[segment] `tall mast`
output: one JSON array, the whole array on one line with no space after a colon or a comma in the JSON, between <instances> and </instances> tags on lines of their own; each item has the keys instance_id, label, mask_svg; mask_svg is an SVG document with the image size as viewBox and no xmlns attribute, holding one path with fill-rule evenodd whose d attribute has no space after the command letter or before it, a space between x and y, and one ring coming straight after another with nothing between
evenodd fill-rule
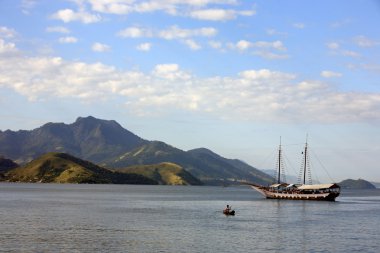
<instances>
[{"instance_id":1,"label":"tall mast","mask_svg":"<svg viewBox=\"0 0 380 253\"><path fill-rule=\"evenodd\" d=\"M281 174L281 135L280 138L280 143L279 147L278 160L278 178L277 176L278 180L277 183L280 184L281 182L280 176Z\"/></svg>"},{"instance_id":2,"label":"tall mast","mask_svg":"<svg viewBox=\"0 0 380 253\"><path fill-rule=\"evenodd\" d=\"M306 140L304 152L304 169L303 176L304 176L303 180L303 184L305 184L306 180L306 176L307 160L307 140L308 136L306 136Z\"/></svg>"}]
</instances>

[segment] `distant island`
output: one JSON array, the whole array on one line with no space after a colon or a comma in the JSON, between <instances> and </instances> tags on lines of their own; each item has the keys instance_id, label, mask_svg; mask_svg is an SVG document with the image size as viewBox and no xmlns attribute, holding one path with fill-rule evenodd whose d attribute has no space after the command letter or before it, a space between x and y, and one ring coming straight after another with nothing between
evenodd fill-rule
<instances>
[{"instance_id":1,"label":"distant island","mask_svg":"<svg viewBox=\"0 0 380 253\"><path fill-rule=\"evenodd\" d=\"M344 180L339 183L338 184L344 189L376 189L376 187L371 183L365 180L361 179L356 180L352 179L348 179Z\"/></svg>"}]
</instances>

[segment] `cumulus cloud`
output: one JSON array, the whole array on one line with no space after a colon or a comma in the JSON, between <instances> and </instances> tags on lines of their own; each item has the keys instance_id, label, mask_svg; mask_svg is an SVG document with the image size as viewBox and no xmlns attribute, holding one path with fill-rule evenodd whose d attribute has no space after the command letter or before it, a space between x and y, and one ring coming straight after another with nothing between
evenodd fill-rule
<instances>
[{"instance_id":1,"label":"cumulus cloud","mask_svg":"<svg viewBox=\"0 0 380 253\"><path fill-rule=\"evenodd\" d=\"M192 50L198 50L202 48L200 44L193 39L195 37L206 37L206 38L215 36L217 34L217 30L212 27L203 27L195 29L189 29L181 28L175 25L174 25L162 30L153 30L148 28L136 27L129 27L122 30L116 34L121 37L132 38L158 38L166 40L177 40L186 45ZM145 44L144 47L137 46L138 50L148 51L150 48L149 44Z\"/></svg>"},{"instance_id":2,"label":"cumulus cloud","mask_svg":"<svg viewBox=\"0 0 380 253\"><path fill-rule=\"evenodd\" d=\"M152 73L153 73L154 76L165 79L172 80L186 80L190 79L190 75L187 73L181 70L180 69L178 64L158 64L160 65L156 65Z\"/></svg>"},{"instance_id":3,"label":"cumulus cloud","mask_svg":"<svg viewBox=\"0 0 380 253\"><path fill-rule=\"evenodd\" d=\"M23 13L27 15L30 14L30 10L32 10L36 4L37 3L36 0L22 0L21 3L21 9Z\"/></svg>"},{"instance_id":4,"label":"cumulus cloud","mask_svg":"<svg viewBox=\"0 0 380 253\"><path fill-rule=\"evenodd\" d=\"M274 60L277 59L285 59L289 58L289 55L283 53L287 51L287 49L282 42L278 40L276 41L271 42L267 41L259 41L253 42L245 40L241 40L234 44L230 43L228 45L230 49L236 49L240 51L240 52L244 52L250 50L250 49L254 49L253 53L251 54L256 55L266 59Z\"/></svg>"},{"instance_id":5,"label":"cumulus cloud","mask_svg":"<svg viewBox=\"0 0 380 253\"><path fill-rule=\"evenodd\" d=\"M80 11L76 12L70 9L59 10L58 12L54 13L52 17L63 20L64 22L79 21L86 23L91 23L100 21L101 17L92 13L120 15L127 15L131 13L143 13L160 11L173 16L184 16L202 20L219 21L223 21L235 19L239 16L251 16L256 14L255 10L241 10L231 9L238 5L238 0L197 0L193 1L187 0L162 0L158 1L150 0L141 1L129 0L74 0ZM212 8L208 8L208 6L212 6ZM89 7L90 10L85 10Z\"/></svg>"},{"instance_id":6,"label":"cumulus cloud","mask_svg":"<svg viewBox=\"0 0 380 253\"><path fill-rule=\"evenodd\" d=\"M326 44L327 47L332 50L335 50L340 48L340 44L336 42L330 42Z\"/></svg>"},{"instance_id":7,"label":"cumulus cloud","mask_svg":"<svg viewBox=\"0 0 380 253\"><path fill-rule=\"evenodd\" d=\"M151 37L153 36L153 34L152 30L146 28L134 27L128 27L118 32L117 35L121 37L132 38Z\"/></svg>"},{"instance_id":8,"label":"cumulus cloud","mask_svg":"<svg viewBox=\"0 0 380 253\"><path fill-rule=\"evenodd\" d=\"M193 51L200 50L202 47L199 43L194 40L193 37L212 37L216 35L217 34L217 30L215 28L211 27L204 27L196 29L185 29L174 25L164 30L158 31L157 36L160 38L167 40L178 40L187 46Z\"/></svg>"},{"instance_id":9,"label":"cumulus cloud","mask_svg":"<svg viewBox=\"0 0 380 253\"><path fill-rule=\"evenodd\" d=\"M5 40L1 39L0 40L0 54L4 55L7 54L14 53L18 51L18 49L17 49L15 44L13 43L7 43Z\"/></svg>"},{"instance_id":10,"label":"cumulus cloud","mask_svg":"<svg viewBox=\"0 0 380 253\"><path fill-rule=\"evenodd\" d=\"M132 3L135 1L125 0L100 0L102 1L96 0L88 0L88 1L91 5L93 11L104 13L112 14L123 15L127 14L133 11L133 7Z\"/></svg>"},{"instance_id":11,"label":"cumulus cloud","mask_svg":"<svg viewBox=\"0 0 380 253\"><path fill-rule=\"evenodd\" d=\"M217 34L217 30L215 28L211 27L204 27L196 29L184 29L175 25L168 28L169 29L162 30L158 32L158 37L168 40L177 39L184 39L192 37L212 37L216 35Z\"/></svg>"},{"instance_id":12,"label":"cumulus cloud","mask_svg":"<svg viewBox=\"0 0 380 253\"><path fill-rule=\"evenodd\" d=\"M106 52L111 50L111 47L108 45L97 42L92 45L92 50L96 52Z\"/></svg>"},{"instance_id":13,"label":"cumulus cloud","mask_svg":"<svg viewBox=\"0 0 380 253\"><path fill-rule=\"evenodd\" d=\"M152 44L150 43L141 43L143 44L139 44L136 48L138 49L136 50L143 51L150 51L150 50L152 46Z\"/></svg>"},{"instance_id":14,"label":"cumulus cloud","mask_svg":"<svg viewBox=\"0 0 380 253\"><path fill-rule=\"evenodd\" d=\"M51 18L60 20L66 23L77 21L87 24L94 23L101 21L101 17L98 15L92 14L82 10L78 12L76 12L70 9L62 9L51 15Z\"/></svg>"},{"instance_id":15,"label":"cumulus cloud","mask_svg":"<svg viewBox=\"0 0 380 253\"><path fill-rule=\"evenodd\" d=\"M190 49L195 51L196 50L200 50L202 48L198 43L191 39L185 39L187 40L183 40L183 43L189 47Z\"/></svg>"},{"instance_id":16,"label":"cumulus cloud","mask_svg":"<svg viewBox=\"0 0 380 253\"><path fill-rule=\"evenodd\" d=\"M338 72L328 71L329 70L325 70L323 71L322 71L320 75L323 77L327 78L340 77L342 76L342 74Z\"/></svg>"},{"instance_id":17,"label":"cumulus cloud","mask_svg":"<svg viewBox=\"0 0 380 253\"><path fill-rule=\"evenodd\" d=\"M307 26L303 23L295 23L294 22L293 27L299 29L303 29Z\"/></svg>"},{"instance_id":18,"label":"cumulus cloud","mask_svg":"<svg viewBox=\"0 0 380 253\"><path fill-rule=\"evenodd\" d=\"M244 40L240 40L234 45L231 46L233 47L243 51L246 50L250 48L259 48L274 49L280 51L284 51L288 50L286 48L281 41L275 41L271 42L265 41L260 41L252 42Z\"/></svg>"},{"instance_id":19,"label":"cumulus cloud","mask_svg":"<svg viewBox=\"0 0 380 253\"><path fill-rule=\"evenodd\" d=\"M52 27L48 27L46 28L46 32L53 33L53 32L66 34L70 33L70 30L68 28L60 26L54 26Z\"/></svg>"},{"instance_id":20,"label":"cumulus cloud","mask_svg":"<svg viewBox=\"0 0 380 253\"><path fill-rule=\"evenodd\" d=\"M222 49L223 46L221 42L220 41L216 41L212 40L207 43L211 46L209 47L211 47L215 49Z\"/></svg>"},{"instance_id":21,"label":"cumulus cloud","mask_svg":"<svg viewBox=\"0 0 380 253\"><path fill-rule=\"evenodd\" d=\"M361 56L361 54L357 52L350 50L342 50L340 53L341 55L349 57L357 58Z\"/></svg>"},{"instance_id":22,"label":"cumulus cloud","mask_svg":"<svg viewBox=\"0 0 380 253\"><path fill-rule=\"evenodd\" d=\"M365 36L362 35L355 37L353 40L356 45L360 47L372 47L380 45L380 42L378 41L373 40Z\"/></svg>"},{"instance_id":23,"label":"cumulus cloud","mask_svg":"<svg viewBox=\"0 0 380 253\"><path fill-rule=\"evenodd\" d=\"M78 39L74 37L70 36L66 37L63 37L59 38L58 42L59 40L59 42L64 44L75 43L79 40Z\"/></svg>"},{"instance_id":24,"label":"cumulus cloud","mask_svg":"<svg viewBox=\"0 0 380 253\"><path fill-rule=\"evenodd\" d=\"M250 69L231 76L217 76L205 78L198 78L175 63L156 65L151 72L144 72L133 70L121 70L114 67L100 63L86 63L79 61L68 61L58 57L32 57L19 54L4 55L0 53L0 87L10 89L33 101L61 99L76 99L90 103L97 103L101 100L108 100L112 103L123 102L131 112L144 115L148 112L157 115L173 110L192 111L209 114L211 116L234 120L246 120L294 122L308 121L321 122L349 122L378 120L380 116L380 93L350 92L341 91L321 81L313 80L299 80L296 74L266 69ZM15 46L0 40L0 50L10 51L14 50Z\"/></svg>"},{"instance_id":25,"label":"cumulus cloud","mask_svg":"<svg viewBox=\"0 0 380 253\"><path fill-rule=\"evenodd\" d=\"M329 48L333 54L338 55L344 56L347 57L351 57L356 58L361 57L361 54L355 51L342 49L340 44L336 42L330 42L326 44L327 48Z\"/></svg>"},{"instance_id":26,"label":"cumulus cloud","mask_svg":"<svg viewBox=\"0 0 380 253\"><path fill-rule=\"evenodd\" d=\"M16 36L16 32L15 30L4 26L0 26L0 38L11 39L9 38L14 38Z\"/></svg>"},{"instance_id":27,"label":"cumulus cloud","mask_svg":"<svg viewBox=\"0 0 380 253\"><path fill-rule=\"evenodd\" d=\"M251 16L255 14L255 11L239 11L227 9L202 9L200 10L195 10L190 12L189 16L196 19L214 21L223 21L235 19L240 15L243 16Z\"/></svg>"}]
</instances>

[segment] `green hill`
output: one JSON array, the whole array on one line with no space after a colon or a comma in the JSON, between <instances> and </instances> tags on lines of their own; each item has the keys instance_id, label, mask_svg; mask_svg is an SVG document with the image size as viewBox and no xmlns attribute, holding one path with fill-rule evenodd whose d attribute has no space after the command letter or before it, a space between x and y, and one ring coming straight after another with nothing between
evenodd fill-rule
<instances>
[{"instance_id":1,"label":"green hill","mask_svg":"<svg viewBox=\"0 0 380 253\"><path fill-rule=\"evenodd\" d=\"M48 153L32 161L24 166L13 169L5 173L5 181L14 182L30 182L53 183L109 183L132 184L157 184L157 182L141 175L133 174L128 174L116 172L103 168L89 162L85 161L64 153Z\"/></svg>"},{"instance_id":2,"label":"green hill","mask_svg":"<svg viewBox=\"0 0 380 253\"><path fill-rule=\"evenodd\" d=\"M342 187L340 188L351 189L375 189L376 187L374 185L367 181L362 179L355 180L351 179L346 179L339 183L338 184Z\"/></svg>"},{"instance_id":3,"label":"green hill","mask_svg":"<svg viewBox=\"0 0 380 253\"><path fill-rule=\"evenodd\" d=\"M202 183L201 181L193 176L185 170L180 166L173 163L165 162L160 164L150 165L141 165L131 166L117 171L128 173L132 173L139 174L152 179L156 181L160 184L167 185L201 185Z\"/></svg>"}]
</instances>

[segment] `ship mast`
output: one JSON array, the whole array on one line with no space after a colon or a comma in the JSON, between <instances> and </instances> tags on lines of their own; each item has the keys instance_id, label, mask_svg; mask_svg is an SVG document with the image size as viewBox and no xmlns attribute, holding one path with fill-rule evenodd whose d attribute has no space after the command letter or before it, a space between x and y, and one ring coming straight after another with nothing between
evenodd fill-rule
<instances>
[{"instance_id":1,"label":"ship mast","mask_svg":"<svg viewBox=\"0 0 380 253\"><path fill-rule=\"evenodd\" d=\"M278 156L278 174L277 179L278 177L277 183L280 184L281 182L280 175L281 177L281 154L282 156L281 151L281 135L280 138L280 142Z\"/></svg>"},{"instance_id":2,"label":"ship mast","mask_svg":"<svg viewBox=\"0 0 380 253\"><path fill-rule=\"evenodd\" d=\"M306 136L306 140L304 152L304 165L303 176L304 176L303 180L303 184L305 184L306 180L306 176L307 160L307 140L308 136Z\"/></svg>"}]
</instances>

